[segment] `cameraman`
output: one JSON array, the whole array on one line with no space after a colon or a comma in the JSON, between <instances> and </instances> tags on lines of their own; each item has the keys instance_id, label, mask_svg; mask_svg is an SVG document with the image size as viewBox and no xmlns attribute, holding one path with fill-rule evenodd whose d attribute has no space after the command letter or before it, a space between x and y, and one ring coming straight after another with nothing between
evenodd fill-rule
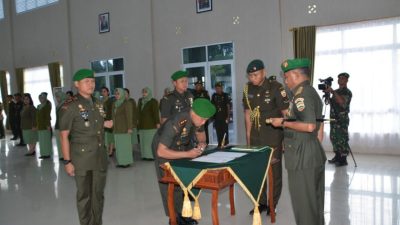
<instances>
[{"instance_id":1,"label":"cameraman","mask_svg":"<svg viewBox=\"0 0 400 225\"><path fill-rule=\"evenodd\" d=\"M348 131L349 121L350 104L352 96L352 92L347 88L347 86L349 75L348 73L340 73L338 76L338 81L339 89L333 90L330 86L324 91L332 94L330 101L331 105L330 110L330 118L335 120L330 122L330 139L332 143L335 156L327 162L334 164L338 167L347 165L347 160L346 158L350 150L350 147L348 143L349 139Z\"/></svg>"}]
</instances>

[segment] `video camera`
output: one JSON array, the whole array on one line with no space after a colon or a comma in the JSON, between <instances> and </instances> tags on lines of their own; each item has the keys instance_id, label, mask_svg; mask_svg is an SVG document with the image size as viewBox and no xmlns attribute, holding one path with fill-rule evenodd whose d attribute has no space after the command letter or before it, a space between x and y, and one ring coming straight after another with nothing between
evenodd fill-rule
<instances>
[{"instance_id":1,"label":"video camera","mask_svg":"<svg viewBox=\"0 0 400 225\"><path fill-rule=\"evenodd\" d=\"M333 85L332 84L333 78L331 77L329 77L325 79L319 79L319 80L321 84L318 84L318 89L323 91L324 93L323 97L322 97L326 105L330 104L330 92L324 92Z\"/></svg>"},{"instance_id":2,"label":"video camera","mask_svg":"<svg viewBox=\"0 0 400 225\"><path fill-rule=\"evenodd\" d=\"M319 80L321 84L318 84L318 89L324 91L333 85L332 84L333 78L331 77L329 77L325 79L319 79Z\"/></svg>"}]
</instances>

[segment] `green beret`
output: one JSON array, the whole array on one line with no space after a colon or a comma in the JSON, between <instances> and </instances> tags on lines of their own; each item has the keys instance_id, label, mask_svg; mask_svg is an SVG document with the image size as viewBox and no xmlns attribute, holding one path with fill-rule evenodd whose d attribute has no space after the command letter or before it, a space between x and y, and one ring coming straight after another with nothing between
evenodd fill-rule
<instances>
[{"instance_id":1,"label":"green beret","mask_svg":"<svg viewBox=\"0 0 400 225\"><path fill-rule=\"evenodd\" d=\"M349 78L350 75L348 73L344 72L345 73L340 73L338 76L338 78L342 76L347 77L345 78Z\"/></svg>"},{"instance_id":2,"label":"green beret","mask_svg":"<svg viewBox=\"0 0 400 225\"><path fill-rule=\"evenodd\" d=\"M253 60L248 64L246 72L249 73L255 72L259 70L264 69L264 65L263 61L259 60L260 59L257 59Z\"/></svg>"},{"instance_id":3,"label":"green beret","mask_svg":"<svg viewBox=\"0 0 400 225\"><path fill-rule=\"evenodd\" d=\"M75 73L73 77L73 81L79 81L86 78L94 78L94 72L92 70L88 69L81 69L79 70Z\"/></svg>"},{"instance_id":4,"label":"green beret","mask_svg":"<svg viewBox=\"0 0 400 225\"><path fill-rule=\"evenodd\" d=\"M301 68L309 68L311 64L310 60L307 58L296 58L294 59L289 59L284 61L281 65L282 70L286 73L287 72L294 69Z\"/></svg>"},{"instance_id":5,"label":"green beret","mask_svg":"<svg viewBox=\"0 0 400 225\"><path fill-rule=\"evenodd\" d=\"M215 114L216 110L215 106L210 102L210 100L203 98L198 98L193 102L192 106L192 110L199 116L207 119L211 117Z\"/></svg>"},{"instance_id":6,"label":"green beret","mask_svg":"<svg viewBox=\"0 0 400 225\"><path fill-rule=\"evenodd\" d=\"M187 71L183 71L179 70L172 74L171 78L174 82L175 81L183 77L187 77L188 75Z\"/></svg>"}]
</instances>

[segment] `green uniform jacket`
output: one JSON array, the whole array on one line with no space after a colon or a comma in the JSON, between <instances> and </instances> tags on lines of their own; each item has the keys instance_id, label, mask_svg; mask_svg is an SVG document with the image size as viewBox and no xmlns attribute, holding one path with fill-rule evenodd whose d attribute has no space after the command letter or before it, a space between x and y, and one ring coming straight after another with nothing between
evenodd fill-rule
<instances>
[{"instance_id":1,"label":"green uniform jacket","mask_svg":"<svg viewBox=\"0 0 400 225\"><path fill-rule=\"evenodd\" d=\"M132 110L132 104L125 100L120 106L115 108L115 104L114 102L113 109L113 133L127 133L128 129L132 129L133 128L132 123L133 125L132 118L133 120L132 115L133 115Z\"/></svg>"},{"instance_id":2,"label":"green uniform jacket","mask_svg":"<svg viewBox=\"0 0 400 225\"><path fill-rule=\"evenodd\" d=\"M51 115L50 117L51 111L51 104L48 100L43 107L39 109L37 109L36 118L37 122L37 126L38 130L47 130L51 125Z\"/></svg>"},{"instance_id":3,"label":"green uniform jacket","mask_svg":"<svg viewBox=\"0 0 400 225\"><path fill-rule=\"evenodd\" d=\"M300 122L313 123L317 125L315 130L311 133L305 132L301 132L286 128L284 132L285 165L288 170L298 170L315 168L325 164L326 156L324 151L317 137L318 131L320 127L321 123L315 121L322 118L322 102L316 90L310 85L309 81L305 81L297 86L293 91L294 95L288 111L288 119L294 119Z\"/></svg>"},{"instance_id":4,"label":"green uniform jacket","mask_svg":"<svg viewBox=\"0 0 400 225\"><path fill-rule=\"evenodd\" d=\"M29 130L37 126L36 117L36 108L32 105L24 105L21 112L21 129L24 130Z\"/></svg>"},{"instance_id":5,"label":"green uniform jacket","mask_svg":"<svg viewBox=\"0 0 400 225\"><path fill-rule=\"evenodd\" d=\"M131 105L132 109L132 128L137 128L139 119L139 113L136 102L133 98L129 98L128 101Z\"/></svg>"},{"instance_id":6,"label":"green uniform jacket","mask_svg":"<svg viewBox=\"0 0 400 225\"><path fill-rule=\"evenodd\" d=\"M153 98L144 105L143 110L142 107L142 98L140 98L138 103L139 115L139 121L138 128L141 129L156 129L157 127L156 125L160 123L159 109L157 100Z\"/></svg>"},{"instance_id":7,"label":"green uniform jacket","mask_svg":"<svg viewBox=\"0 0 400 225\"><path fill-rule=\"evenodd\" d=\"M163 98L162 104L160 105L161 113L161 118L168 118L180 112L182 112L186 109L191 108L193 101L193 94L188 91L187 91L182 94L179 93L175 90Z\"/></svg>"},{"instance_id":8,"label":"green uniform jacket","mask_svg":"<svg viewBox=\"0 0 400 225\"><path fill-rule=\"evenodd\" d=\"M109 97L107 99L103 101L103 109L105 113L105 120L112 120L112 115L113 103L113 99ZM106 132L112 132L113 130L113 128L104 128Z\"/></svg>"},{"instance_id":9,"label":"green uniform jacket","mask_svg":"<svg viewBox=\"0 0 400 225\"><path fill-rule=\"evenodd\" d=\"M250 136L250 145L268 145L272 147L276 147L282 145L283 135L283 129L274 127L270 124L266 124L265 121L268 118L282 117L282 110L289 108L289 100L284 88L280 83L274 80L265 79L263 83L259 86L252 85L251 83L246 84L248 88L247 99L246 97L246 93L243 94L243 105L245 110L250 109L254 111L257 107L260 112L259 127L253 122L251 127Z\"/></svg>"},{"instance_id":10,"label":"green uniform jacket","mask_svg":"<svg viewBox=\"0 0 400 225\"><path fill-rule=\"evenodd\" d=\"M60 115L60 131L68 130L70 138L70 145L71 159L76 172L83 172L89 170L107 170L107 161L108 155L104 145L104 128L103 130L105 113L101 111L102 103L94 98L90 99L86 99L78 94L70 101L65 103L62 107Z\"/></svg>"}]
</instances>

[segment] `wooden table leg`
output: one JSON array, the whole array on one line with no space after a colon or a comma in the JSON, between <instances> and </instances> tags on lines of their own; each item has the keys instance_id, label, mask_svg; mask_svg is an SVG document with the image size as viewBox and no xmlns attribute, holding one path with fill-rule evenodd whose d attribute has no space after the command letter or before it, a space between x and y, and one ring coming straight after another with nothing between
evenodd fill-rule
<instances>
[{"instance_id":1,"label":"wooden table leg","mask_svg":"<svg viewBox=\"0 0 400 225\"><path fill-rule=\"evenodd\" d=\"M170 222L171 225L177 225L176 216L174 206L174 191L175 185L172 183L168 183L168 206Z\"/></svg>"},{"instance_id":2,"label":"wooden table leg","mask_svg":"<svg viewBox=\"0 0 400 225\"><path fill-rule=\"evenodd\" d=\"M231 215L235 215L235 210L234 195L234 184L231 184L229 188L229 193L230 205L230 209Z\"/></svg>"},{"instance_id":3,"label":"wooden table leg","mask_svg":"<svg viewBox=\"0 0 400 225\"><path fill-rule=\"evenodd\" d=\"M212 193L212 203L211 201L212 209L212 219L213 225L219 225L218 212L218 190L213 190Z\"/></svg>"},{"instance_id":4,"label":"wooden table leg","mask_svg":"<svg viewBox=\"0 0 400 225\"><path fill-rule=\"evenodd\" d=\"M273 189L274 185L273 178L273 174L272 165L271 165L268 172L268 183L269 189L268 193L269 205L270 209L271 223L275 223L275 207L273 197Z\"/></svg>"}]
</instances>

